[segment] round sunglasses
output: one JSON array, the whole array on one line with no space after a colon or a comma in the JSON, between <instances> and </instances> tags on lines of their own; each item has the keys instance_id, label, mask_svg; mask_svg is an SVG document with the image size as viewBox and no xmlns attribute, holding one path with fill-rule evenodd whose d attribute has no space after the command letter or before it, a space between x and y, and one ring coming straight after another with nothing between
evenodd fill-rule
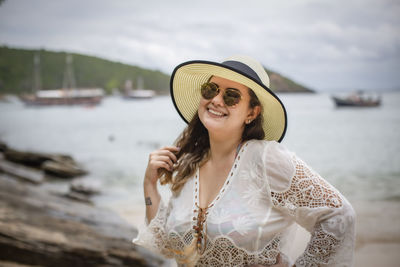
<instances>
[{"instance_id":1,"label":"round sunglasses","mask_svg":"<svg viewBox=\"0 0 400 267\"><path fill-rule=\"evenodd\" d=\"M226 88L223 94L223 99L226 106L233 106L237 104L238 104L242 97L240 92L238 89L230 88ZM203 98L209 100L213 98L218 95L221 89L218 86L218 85L212 82L205 82L201 87L201 94Z\"/></svg>"}]
</instances>

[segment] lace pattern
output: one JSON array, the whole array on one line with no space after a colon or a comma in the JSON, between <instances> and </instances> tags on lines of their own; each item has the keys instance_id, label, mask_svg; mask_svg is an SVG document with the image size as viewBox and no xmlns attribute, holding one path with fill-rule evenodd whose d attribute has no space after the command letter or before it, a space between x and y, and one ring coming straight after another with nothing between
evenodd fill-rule
<instances>
[{"instance_id":1,"label":"lace pattern","mask_svg":"<svg viewBox=\"0 0 400 267\"><path fill-rule=\"evenodd\" d=\"M293 157L295 169L295 174L291 181L290 188L284 192L271 192L272 201L275 206L286 211L291 215L297 217L298 209L303 208L314 209L329 208L331 215L326 219L314 224L311 238L304 253L296 260L296 266L303 267L336 266L335 262L341 261L346 262L352 262L352 243L355 239L345 240L346 230L350 236L354 236L353 230L354 224L354 214L343 209L345 201L336 190L303 162L295 157ZM339 249L348 246L350 253L339 255ZM351 263L342 265L343 266L350 266ZM309 222L302 225L310 225ZM299 223L302 223L300 219Z\"/></svg>"},{"instance_id":2,"label":"lace pattern","mask_svg":"<svg viewBox=\"0 0 400 267\"><path fill-rule=\"evenodd\" d=\"M247 266L255 264L259 264L267 266L275 264L280 251L280 241L281 237L277 236L270 241L260 252L252 253L249 252L236 246L233 241L226 237L219 237L213 240L207 240L207 249L201 256L195 257L191 255L192 259L195 258L195 262L191 262L190 255L188 258L187 252L196 253L195 251L188 251L187 249L195 239L194 235L194 231L189 231L182 236L174 232L169 233L170 250L174 253L175 258L180 266L212 267L227 266Z\"/></svg>"},{"instance_id":3,"label":"lace pattern","mask_svg":"<svg viewBox=\"0 0 400 267\"><path fill-rule=\"evenodd\" d=\"M340 240L336 238L332 235L326 232L322 229L321 224L315 228L311 238L310 242L302 256L296 261L297 266L302 267L315 266L319 266L319 264L328 264L332 263L333 259L330 255L337 250L337 246L340 244Z\"/></svg>"},{"instance_id":4,"label":"lace pattern","mask_svg":"<svg viewBox=\"0 0 400 267\"><path fill-rule=\"evenodd\" d=\"M313 171L303 162L297 158L293 158L294 164L296 166L295 175L292 179L290 187L287 191L281 193L271 192L272 200L274 205L280 207L285 207L293 216L296 208L301 207L316 208L321 207L338 208L342 206L342 200L337 191L317 174Z\"/></svg>"},{"instance_id":5,"label":"lace pattern","mask_svg":"<svg viewBox=\"0 0 400 267\"><path fill-rule=\"evenodd\" d=\"M167 236L165 232L165 223L168 211L167 206L166 208L164 204L161 200L160 202L158 211L156 215L150 222L147 226L144 226L139 229L139 234L132 242L137 245L143 246L156 253L164 255L165 257L172 258L174 255L169 246Z\"/></svg>"}]
</instances>

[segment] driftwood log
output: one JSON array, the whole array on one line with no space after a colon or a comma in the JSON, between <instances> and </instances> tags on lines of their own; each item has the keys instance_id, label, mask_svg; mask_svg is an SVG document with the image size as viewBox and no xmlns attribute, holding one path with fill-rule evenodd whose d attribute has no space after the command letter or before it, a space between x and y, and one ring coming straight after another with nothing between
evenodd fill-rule
<instances>
[{"instance_id":1,"label":"driftwood log","mask_svg":"<svg viewBox=\"0 0 400 267\"><path fill-rule=\"evenodd\" d=\"M5 174L0 173L0 265L13 263L18 265L37 266L77 267L84 266L162 266L163 260L140 247L136 247L130 242L138 231L110 211L68 199L53 193L44 187L34 185L10 178Z\"/></svg>"}]
</instances>

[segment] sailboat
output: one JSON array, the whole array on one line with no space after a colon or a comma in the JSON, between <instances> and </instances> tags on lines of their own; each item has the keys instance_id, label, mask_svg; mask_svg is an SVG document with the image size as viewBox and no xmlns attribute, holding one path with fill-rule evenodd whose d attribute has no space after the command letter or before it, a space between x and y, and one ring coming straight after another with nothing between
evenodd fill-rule
<instances>
[{"instance_id":1,"label":"sailboat","mask_svg":"<svg viewBox=\"0 0 400 267\"><path fill-rule=\"evenodd\" d=\"M143 80L140 76L137 81L137 87L136 89L132 89L132 81L128 79L127 81L126 79L123 97L126 99L147 99L151 98L155 96L155 92L154 90L146 89L142 89L144 88L143 84Z\"/></svg>"},{"instance_id":2,"label":"sailboat","mask_svg":"<svg viewBox=\"0 0 400 267\"><path fill-rule=\"evenodd\" d=\"M66 61L66 69L64 74L63 89L41 90L40 67L40 58L38 54L35 54L34 59L34 74L33 93L21 95L20 99L27 105L96 105L100 103L104 95L104 90L101 88L76 88L74 74L72 66L72 56L67 54Z\"/></svg>"}]
</instances>

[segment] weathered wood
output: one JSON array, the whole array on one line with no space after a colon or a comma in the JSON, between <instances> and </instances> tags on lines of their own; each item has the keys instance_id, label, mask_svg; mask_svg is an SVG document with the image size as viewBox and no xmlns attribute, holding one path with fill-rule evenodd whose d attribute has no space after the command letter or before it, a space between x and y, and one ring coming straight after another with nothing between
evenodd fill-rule
<instances>
[{"instance_id":1,"label":"weathered wood","mask_svg":"<svg viewBox=\"0 0 400 267\"><path fill-rule=\"evenodd\" d=\"M14 262L17 264L28 265L66 267L95 266L162 266L163 260L148 251L133 245L130 240L136 235L137 231L112 212L104 209L70 200L52 193L43 187L34 186L0 175L0 261Z\"/></svg>"},{"instance_id":2,"label":"weathered wood","mask_svg":"<svg viewBox=\"0 0 400 267\"><path fill-rule=\"evenodd\" d=\"M15 176L24 180L35 184L39 184L43 182L44 180L44 175L43 171L23 166L22 165L11 162L4 160L2 155L0 153L0 171Z\"/></svg>"}]
</instances>

